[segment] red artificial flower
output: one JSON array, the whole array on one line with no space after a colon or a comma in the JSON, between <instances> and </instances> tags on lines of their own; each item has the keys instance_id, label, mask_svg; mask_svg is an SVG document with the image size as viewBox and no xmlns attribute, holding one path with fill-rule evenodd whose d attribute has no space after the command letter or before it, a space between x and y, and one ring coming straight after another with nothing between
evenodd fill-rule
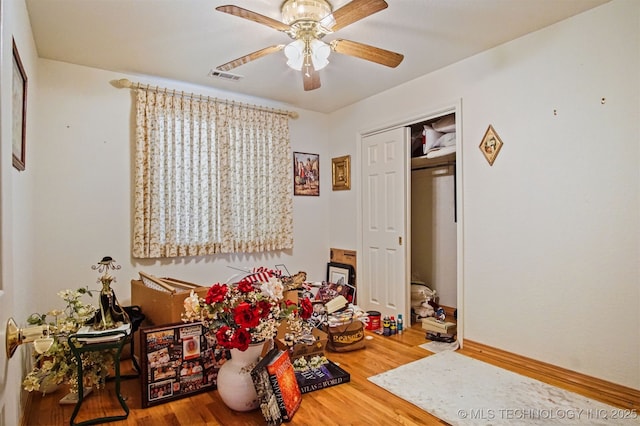
<instances>
[{"instance_id":1,"label":"red artificial flower","mask_svg":"<svg viewBox=\"0 0 640 426\"><path fill-rule=\"evenodd\" d=\"M240 351L244 351L248 349L249 345L251 342L251 335L248 330L242 328L235 331L233 342L233 347L239 349Z\"/></svg>"},{"instance_id":2,"label":"red artificial flower","mask_svg":"<svg viewBox=\"0 0 640 426\"><path fill-rule=\"evenodd\" d=\"M211 305L215 303L219 303L223 301L228 290L227 284L220 285L222 284L217 283L210 287L207 293L205 300L207 304Z\"/></svg>"},{"instance_id":3,"label":"red artificial flower","mask_svg":"<svg viewBox=\"0 0 640 426\"><path fill-rule=\"evenodd\" d=\"M233 330L228 326L221 326L216 333L216 339L218 343L222 346L226 348L230 348L231 346L232 340L231 340L233 336L229 336L229 332Z\"/></svg>"},{"instance_id":4,"label":"red artificial flower","mask_svg":"<svg viewBox=\"0 0 640 426\"><path fill-rule=\"evenodd\" d=\"M240 292L243 293L249 293L255 290L254 286L250 282L244 281L240 281L242 282L239 282L237 287Z\"/></svg>"},{"instance_id":5,"label":"red artificial flower","mask_svg":"<svg viewBox=\"0 0 640 426\"><path fill-rule=\"evenodd\" d=\"M250 303L246 302L241 302L235 309L233 313L233 318L237 325L242 328L253 328L258 326L260 322L260 309L257 307L253 307Z\"/></svg>"},{"instance_id":6,"label":"red artificial flower","mask_svg":"<svg viewBox=\"0 0 640 426\"><path fill-rule=\"evenodd\" d=\"M313 306L309 298L307 297L306 297L301 301L300 306L300 317L305 320L310 318L312 316L313 310Z\"/></svg>"},{"instance_id":7,"label":"red artificial flower","mask_svg":"<svg viewBox=\"0 0 640 426\"><path fill-rule=\"evenodd\" d=\"M271 311L271 307L272 307L270 302L266 300L260 300L258 303L258 308L260 312L260 317L263 319L268 317Z\"/></svg>"},{"instance_id":8,"label":"red artificial flower","mask_svg":"<svg viewBox=\"0 0 640 426\"><path fill-rule=\"evenodd\" d=\"M290 309L288 308L293 307L293 312L294 314L297 313L297 309L298 307L297 303L289 299L286 299L285 302L285 309Z\"/></svg>"}]
</instances>

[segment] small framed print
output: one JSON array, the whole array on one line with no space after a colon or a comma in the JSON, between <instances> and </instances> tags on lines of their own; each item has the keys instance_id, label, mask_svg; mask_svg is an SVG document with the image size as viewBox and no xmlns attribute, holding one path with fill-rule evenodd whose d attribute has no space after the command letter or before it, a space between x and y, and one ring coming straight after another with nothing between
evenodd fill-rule
<instances>
[{"instance_id":1,"label":"small framed print","mask_svg":"<svg viewBox=\"0 0 640 426\"><path fill-rule=\"evenodd\" d=\"M319 155L299 152L294 152L294 195L319 196Z\"/></svg>"},{"instance_id":2,"label":"small framed print","mask_svg":"<svg viewBox=\"0 0 640 426\"><path fill-rule=\"evenodd\" d=\"M332 159L332 190L350 190L350 155L339 157Z\"/></svg>"},{"instance_id":3,"label":"small framed print","mask_svg":"<svg viewBox=\"0 0 640 426\"><path fill-rule=\"evenodd\" d=\"M490 124L479 146L480 149L491 166L492 166L503 144L503 143L493 127Z\"/></svg>"},{"instance_id":4,"label":"small framed print","mask_svg":"<svg viewBox=\"0 0 640 426\"><path fill-rule=\"evenodd\" d=\"M26 125L27 91L27 76L23 67L15 41L13 39L13 60L12 83L12 161L13 165L16 169L21 171L25 170L26 154Z\"/></svg>"}]
</instances>

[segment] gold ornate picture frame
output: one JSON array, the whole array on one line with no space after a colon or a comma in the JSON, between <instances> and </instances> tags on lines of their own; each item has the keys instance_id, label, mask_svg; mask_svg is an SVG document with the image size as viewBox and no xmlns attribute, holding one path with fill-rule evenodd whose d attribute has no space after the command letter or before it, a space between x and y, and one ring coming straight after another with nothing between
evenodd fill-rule
<instances>
[{"instance_id":1,"label":"gold ornate picture frame","mask_svg":"<svg viewBox=\"0 0 640 426\"><path fill-rule=\"evenodd\" d=\"M350 190L350 155L339 157L332 159L332 190Z\"/></svg>"},{"instance_id":2,"label":"gold ornate picture frame","mask_svg":"<svg viewBox=\"0 0 640 426\"><path fill-rule=\"evenodd\" d=\"M503 144L502 141L493 127L490 124L479 146L480 149L491 166L492 166Z\"/></svg>"}]
</instances>

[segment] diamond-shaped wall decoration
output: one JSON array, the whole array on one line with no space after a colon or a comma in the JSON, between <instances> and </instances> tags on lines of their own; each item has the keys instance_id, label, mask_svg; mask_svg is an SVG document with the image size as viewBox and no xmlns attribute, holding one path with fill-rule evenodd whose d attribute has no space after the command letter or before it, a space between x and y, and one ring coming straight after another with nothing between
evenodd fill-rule
<instances>
[{"instance_id":1,"label":"diamond-shaped wall decoration","mask_svg":"<svg viewBox=\"0 0 640 426\"><path fill-rule=\"evenodd\" d=\"M490 124L479 146L480 149L491 166L494 162L503 144L503 143L493 127Z\"/></svg>"}]
</instances>

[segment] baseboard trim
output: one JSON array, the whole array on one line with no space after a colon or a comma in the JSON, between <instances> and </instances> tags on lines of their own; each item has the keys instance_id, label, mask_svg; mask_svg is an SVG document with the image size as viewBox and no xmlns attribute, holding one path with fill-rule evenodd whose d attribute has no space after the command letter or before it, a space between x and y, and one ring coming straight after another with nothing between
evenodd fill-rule
<instances>
[{"instance_id":1,"label":"baseboard trim","mask_svg":"<svg viewBox=\"0 0 640 426\"><path fill-rule=\"evenodd\" d=\"M465 338L460 353L512 371L585 396L596 400L622 408L640 410L640 390L634 389L546 363L469 340Z\"/></svg>"}]
</instances>

